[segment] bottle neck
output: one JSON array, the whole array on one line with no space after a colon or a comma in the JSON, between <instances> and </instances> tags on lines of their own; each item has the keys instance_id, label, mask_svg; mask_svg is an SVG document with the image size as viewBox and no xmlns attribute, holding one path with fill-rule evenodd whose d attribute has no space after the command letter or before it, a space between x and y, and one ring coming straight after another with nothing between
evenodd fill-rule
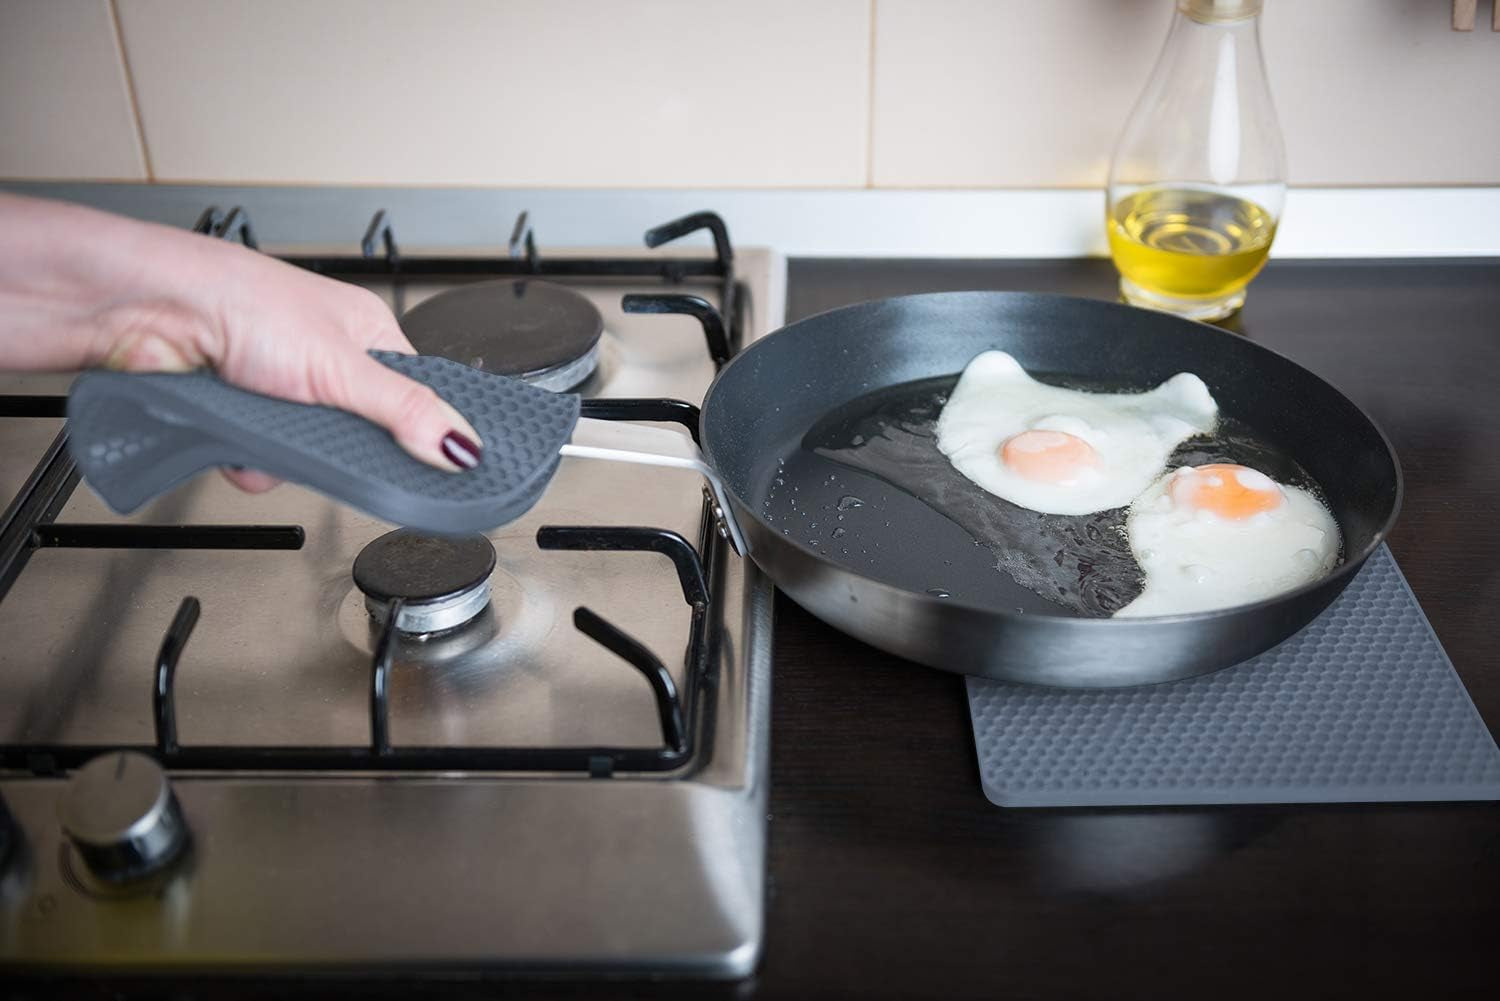
<instances>
[{"instance_id":1,"label":"bottle neck","mask_svg":"<svg viewBox=\"0 0 1500 1001\"><path fill-rule=\"evenodd\" d=\"M1261 13L1264 0L1177 0L1177 7L1179 11L1196 22L1207 24L1221 24L1252 19Z\"/></svg>"},{"instance_id":2,"label":"bottle neck","mask_svg":"<svg viewBox=\"0 0 1500 1001\"><path fill-rule=\"evenodd\" d=\"M1258 189L1252 199L1277 216L1285 171L1283 146L1261 54L1258 17L1208 21L1197 19L1189 8L1234 6L1242 10L1248 5L1240 0L1178 0L1171 27L1153 72L1123 132L1111 162L1110 186L1174 181L1223 187L1253 185ZM1258 190L1264 186L1279 189L1269 194ZM1248 6L1259 9L1259 0L1251 0Z\"/></svg>"}]
</instances>

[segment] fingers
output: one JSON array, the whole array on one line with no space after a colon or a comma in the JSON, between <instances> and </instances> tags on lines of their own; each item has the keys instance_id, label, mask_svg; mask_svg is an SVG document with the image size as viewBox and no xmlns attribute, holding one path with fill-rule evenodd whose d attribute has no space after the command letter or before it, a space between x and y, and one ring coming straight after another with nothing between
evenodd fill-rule
<instances>
[{"instance_id":1,"label":"fingers","mask_svg":"<svg viewBox=\"0 0 1500 1001\"><path fill-rule=\"evenodd\" d=\"M344 406L386 427L406 450L421 461L452 471L475 468L482 458L482 443L471 425L453 408L428 388L395 373L382 364L365 356L361 371L348 386L353 396ZM372 316L362 326L370 348L412 354L416 353L383 301L370 293L368 303Z\"/></svg>"},{"instance_id":2,"label":"fingers","mask_svg":"<svg viewBox=\"0 0 1500 1001\"><path fill-rule=\"evenodd\" d=\"M226 467L221 469L222 474L235 486L246 493L255 494L263 493L279 485L283 481L256 470Z\"/></svg>"},{"instance_id":3,"label":"fingers","mask_svg":"<svg viewBox=\"0 0 1500 1001\"><path fill-rule=\"evenodd\" d=\"M325 374L319 385L317 402L349 410L389 430L399 445L419 460L448 471L460 471L474 468L481 461L483 444L474 428L452 407L429 388L399 374L367 355L360 354L341 358L338 371Z\"/></svg>"}]
</instances>

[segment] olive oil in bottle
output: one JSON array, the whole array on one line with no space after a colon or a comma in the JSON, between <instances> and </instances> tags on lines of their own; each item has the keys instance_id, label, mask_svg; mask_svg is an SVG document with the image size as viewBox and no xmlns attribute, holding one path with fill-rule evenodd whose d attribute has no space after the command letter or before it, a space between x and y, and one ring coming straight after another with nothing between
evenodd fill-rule
<instances>
[{"instance_id":1,"label":"olive oil in bottle","mask_svg":"<svg viewBox=\"0 0 1500 1001\"><path fill-rule=\"evenodd\" d=\"M1110 252L1121 275L1123 294L1127 300L1188 315L1220 315L1243 304L1244 288L1263 266L1275 235L1276 223L1271 213L1255 202L1219 191L1181 187L1144 187L1116 202L1107 221Z\"/></svg>"}]
</instances>

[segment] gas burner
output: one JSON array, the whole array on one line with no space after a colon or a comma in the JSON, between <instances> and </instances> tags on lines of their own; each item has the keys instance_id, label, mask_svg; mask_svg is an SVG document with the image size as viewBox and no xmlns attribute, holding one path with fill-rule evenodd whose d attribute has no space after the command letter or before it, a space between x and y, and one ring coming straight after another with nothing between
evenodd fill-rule
<instances>
[{"instance_id":1,"label":"gas burner","mask_svg":"<svg viewBox=\"0 0 1500 1001\"><path fill-rule=\"evenodd\" d=\"M449 358L488 372L516 377L543 388L556 391L569 390L584 381L596 368L603 321L600 312L585 296L567 287L546 281L523 279L472 283L433 295L406 312L400 321L404 332L419 352Z\"/></svg>"},{"instance_id":2,"label":"gas burner","mask_svg":"<svg viewBox=\"0 0 1500 1001\"><path fill-rule=\"evenodd\" d=\"M366 608L376 621L384 624L389 602L397 596L405 600L396 622L397 631L414 635L449 631L470 621L482 611L490 601L490 576L496 564L495 550L489 539L482 535L450 536L429 535L402 529L385 534L366 545L353 562L353 580L365 596Z\"/></svg>"}]
</instances>

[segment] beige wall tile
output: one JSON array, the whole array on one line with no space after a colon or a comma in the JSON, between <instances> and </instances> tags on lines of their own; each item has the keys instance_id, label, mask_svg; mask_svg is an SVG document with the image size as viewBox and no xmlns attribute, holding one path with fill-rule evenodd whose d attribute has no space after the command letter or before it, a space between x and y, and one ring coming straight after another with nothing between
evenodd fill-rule
<instances>
[{"instance_id":1,"label":"beige wall tile","mask_svg":"<svg viewBox=\"0 0 1500 1001\"><path fill-rule=\"evenodd\" d=\"M1102 186L1110 150L1164 40L1172 0L877 0L872 163L877 187ZM1291 181L1302 185L1500 183L1500 120L1490 109L1492 95L1500 92L1500 33L1449 31L1447 5L1421 0L1267 0L1263 36L1269 73L1287 142Z\"/></svg>"},{"instance_id":2,"label":"beige wall tile","mask_svg":"<svg viewBox=\"0 0 1500 1001\"><path fill-rule=\"evenodd\" d=\"M62 179L145 179L146 170L108 0L0 0L0 177Z\"/></svg>"},{"instance_id":3,"label":"beige wall tile","mask_svg":"<svg viewBox=\"0 0 1500 1001\"><path fill-rule=\"evenodd\" d=\"M1110 149L1159 51L1172 8L1172 0L876 0L873 138L873 181L878 187L1084 186L1102 184Z\"/></svg>"},{"instance_id":4,"label":"beige wall tile","mask_svg":"<svg viewBox=\"0 0 1500 1001\"><path fill-rule=\"evenodd\" d=\"M588 2L584 0L440 0L432 2L121 0L119 11L155 173L160 180L561 186L847 186L864 184L867 160L869 0L784 0Z\"/></svg>"},{"instance_id":5,"label":"beige wall tile","mask_svg":"<svg viewBox=\"0 0 1500 1001\"><path fill-rule=\"evenodd\" d=\"M1420 0L1267 0L1263 31L1267 67L1286 139L1291 182L1303 185L1500 184L1500 111L1496 111L1496 95L1500 95L1500 33L1483 30L1465 33L1450 30L1449 4Z\"/></svg>"}]
</instances>

